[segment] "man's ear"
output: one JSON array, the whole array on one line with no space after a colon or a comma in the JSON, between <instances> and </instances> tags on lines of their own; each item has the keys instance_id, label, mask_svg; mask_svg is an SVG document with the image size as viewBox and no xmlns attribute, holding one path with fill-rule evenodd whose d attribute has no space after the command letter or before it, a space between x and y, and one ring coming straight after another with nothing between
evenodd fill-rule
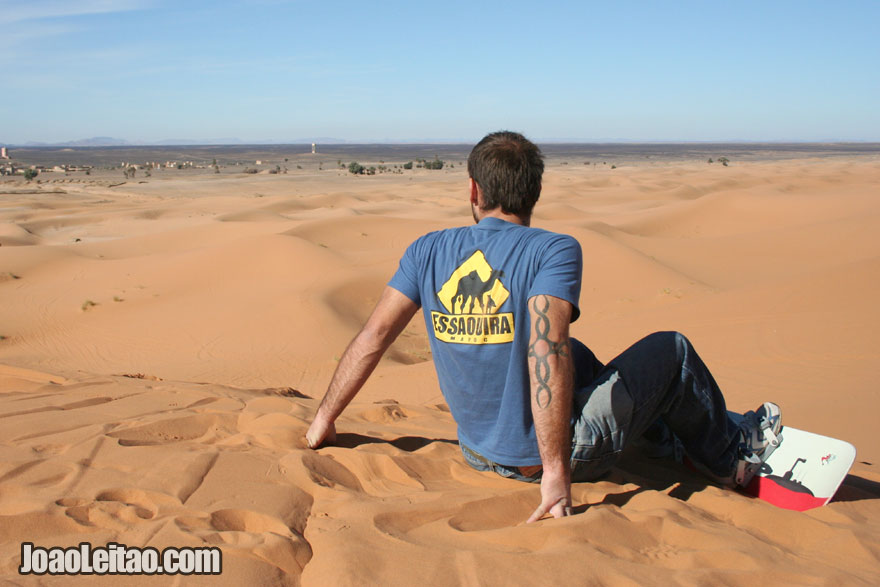
<instances>
[{"instance_id":1,"label":"man's ear","mask_svg":"<svg viewBox=\"0 0 880 587\"><path fill-rule=\"evenodd\" d=\"M470 198L470 203L478 208L481 208L481 192L480 188L473 178L469 178Z\"/></svg>"}]
</instances>

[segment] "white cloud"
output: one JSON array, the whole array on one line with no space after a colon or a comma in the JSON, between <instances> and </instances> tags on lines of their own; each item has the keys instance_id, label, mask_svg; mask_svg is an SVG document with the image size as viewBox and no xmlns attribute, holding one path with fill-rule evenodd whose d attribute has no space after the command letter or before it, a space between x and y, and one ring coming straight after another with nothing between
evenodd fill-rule
<instances>
[{"instance_id":1,"label":"white cloud","mask_svg":"<svg viewBox=\"0 0 880 587\"><path fill-rule=\"evenodd\" d=\"M19 0L0 0L0 26L24 21L86 15L133 11L149 7L153 4L152 0L30 0L26 2Z\"/></svg>"},{"instance_id":2,"label":"white cloud","mask_svg":"<svg viewBox=\"0 0 880 587\"><path fill-rule=\"evenodd\" d=\"M15 27L11 30L5 31L0 28L0 49L4 52L12 51L17 46L26 46L37 42L44 38L54 36L66 34L76 29L68 25L58 24L47 24L39 27ZM22 55L16 58L21 59Z\"/></svg>"}]
</instances>

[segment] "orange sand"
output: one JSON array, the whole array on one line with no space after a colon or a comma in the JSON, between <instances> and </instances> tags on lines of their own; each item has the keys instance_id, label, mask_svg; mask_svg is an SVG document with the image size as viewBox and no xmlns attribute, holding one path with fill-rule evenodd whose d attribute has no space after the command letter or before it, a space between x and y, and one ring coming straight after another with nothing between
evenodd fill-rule
<instances>
[{"instance_id":1,"label":"orange sand","mask_svg":"<svg viewBox=\"0 0 880 587\"><path fill-rule=\"evenodd\" d=\"M734 410L744 411L769 398L782 405L785 423L851 441L858 449L857 462L833 504L804 513L790 512L711 485L680 467L630 459L601 482L574 486L576 517L522 525L539 500L538 488L470 470L459 456L454 426L438 388L420 315L412 322L339 423L339 446L309 452L302 437L342 350L366 317L407 244L423 232L470 222L465 172L457 169L397 176L356 177L335 171L271 176L201 176L108 187L97 182L41 184L39 194L22 193L23 183L0 183L0 473L0 573L16 583L21 541L63 546L116 542L134 546L220 545L224 554L224 575L200 579L211 584L301 583L309 585L646 584L877 584L880 580L880 442L875 425L880 352L880 164L876 157L714 165L658 163L616 170L549 164L533 224L578 237L585 255L582 315L572 331L605 361L651 330L676 329L688 335L712 369Z\"/></svg>"}]
</instances>

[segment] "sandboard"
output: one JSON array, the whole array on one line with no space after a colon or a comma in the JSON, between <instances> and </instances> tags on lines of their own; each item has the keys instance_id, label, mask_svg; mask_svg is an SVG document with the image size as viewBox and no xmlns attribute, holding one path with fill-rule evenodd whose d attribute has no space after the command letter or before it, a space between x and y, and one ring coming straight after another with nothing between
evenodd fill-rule
<instances>
[{"instance_id":1,"label":"sandboard","mask_svg":"<svg viewBox=\"0 0 880 587\"><path fill-rule=\"evenodd\" d=\"M792 510L802 511L826 505L833 497L854 462L856 451L853 445L844 441L790 427L784 425L781 432L782 441L762 465L759 471L743 491L779 507ZM732 417L742 416L731 413Z\"/></svg>"}]
</instances>

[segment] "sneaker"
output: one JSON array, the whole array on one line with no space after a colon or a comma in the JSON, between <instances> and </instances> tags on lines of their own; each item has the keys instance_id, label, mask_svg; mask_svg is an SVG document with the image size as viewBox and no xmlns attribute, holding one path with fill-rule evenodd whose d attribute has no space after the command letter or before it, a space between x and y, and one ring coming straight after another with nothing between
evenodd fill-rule
<instances>
[{"instance_id":1,"label":"sneaker","mask_svg":"<svg viewBox=\"0 0 880 587\"><path fill-rule=\"evenodd\" d=\"M743 434L745 447L753 454L760 457L766 453L765 460L779 444L781 440L779 436L782 428L780 407L772 402L765 402L757 410L746 413L741 427Z\"/></svg>"},{"instance_id":2,"label":"sneaker","mask_svg":"<svg viewBox=\"0 0 880 587\"><path fill-rule=\"evenodd\" d=\"M771 402L765 402L757 410L748 412L744 416L741 426L742 443L740 447L740 454L734 476L735 484L741 486L746 486L760 469L761 465L772 453L782 440L781 412L779 406Z\"/></svg>"}]
</instances>

